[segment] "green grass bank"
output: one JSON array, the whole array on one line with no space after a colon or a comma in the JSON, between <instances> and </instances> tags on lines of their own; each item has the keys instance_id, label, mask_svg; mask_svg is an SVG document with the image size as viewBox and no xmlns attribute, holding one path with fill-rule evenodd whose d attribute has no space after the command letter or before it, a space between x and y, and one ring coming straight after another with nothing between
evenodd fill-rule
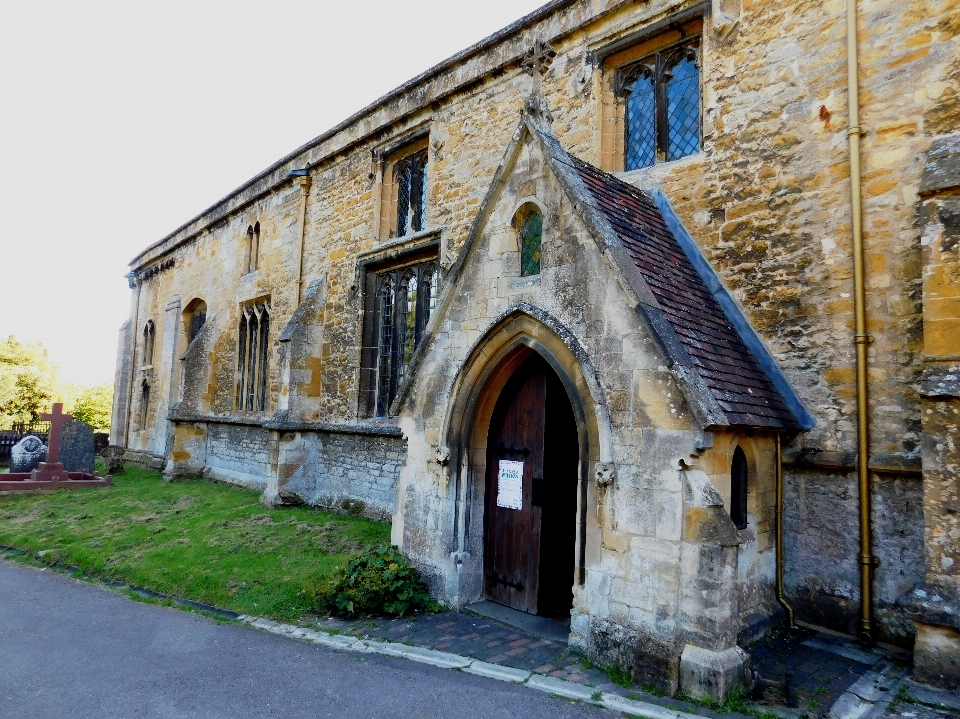
<instances>
[{"instance_id":1,"label":"green grass bank","mask_svg":"<svg viewBox=\"0 0 960 719\"><path fill-rule=\"evenodd\" d=\"M311 609L317 585L334 570L364 550L390 542L389 524L307 508L269 510L260 505L258 492L202 480L188 480L164 484L158 471L129 466L109 488L26 494L0 494L0 543L43 555L43 562L61 562L80 567L86 575L118 580L239 612L293 621Z\"/></svg>"}]
</instances>

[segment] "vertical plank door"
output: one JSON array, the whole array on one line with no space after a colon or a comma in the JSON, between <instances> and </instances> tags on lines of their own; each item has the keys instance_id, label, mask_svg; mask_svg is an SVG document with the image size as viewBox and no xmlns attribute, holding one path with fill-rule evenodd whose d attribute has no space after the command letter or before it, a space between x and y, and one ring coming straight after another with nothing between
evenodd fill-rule
<instances>
[{"instance_id":1,"label":"vertical plank door","mask_svg":"<svg viewBox=\"0 0 960 719\"><path fill-rule=\"evenodd\" d=\"M543 477L543 464L545 399L548 367L540 357L534 355L520 366L502 390L492 417L488 438L485 527L484 594L487 599L533 614L537 613L541 518L541 509L533 503L533 479ZM502 498L500 480L501 461L523 463L520 509L501 506L497 498Z\"/></svg>"}]
</instances>

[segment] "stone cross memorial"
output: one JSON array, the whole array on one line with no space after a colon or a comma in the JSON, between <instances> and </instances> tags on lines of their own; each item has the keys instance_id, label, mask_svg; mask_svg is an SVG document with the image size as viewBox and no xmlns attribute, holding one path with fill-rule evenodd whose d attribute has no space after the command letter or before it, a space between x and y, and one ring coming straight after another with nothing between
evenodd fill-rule
<instances>
[{"instance_id":1,"label":"stone cross memorial","mask_svg":"<svg viewBox=\"0 0 960 719\"><path fill-rule=\"evenodd\" d=\"M69 477L67 471L59 461L59 449L62 427L64 423L72 419L72 416L62 412L63 407L62 403L54 403L51 413L41 415L42 419L51 423L48 439L48 445L46 461L39 464L38 468L32 471L32 481L68 481Z\"/></svg>"},{"instance_id":2,"label":"stone cross memorial","mask_svg":"<svg viewBox=\"0 0 960 719\"><path fill-rule=\"evenodd\" d=\"M112 486L112 476L103 477L96 474L93 430L90 426L63 413L63 404L55 403L51 413L43 414L42 418L50 422L47 448L38 437L26 436L13 450L11 472L0 474L0 491L26 491L50 489L75 489Z\"/></svg>"}]
</instances>

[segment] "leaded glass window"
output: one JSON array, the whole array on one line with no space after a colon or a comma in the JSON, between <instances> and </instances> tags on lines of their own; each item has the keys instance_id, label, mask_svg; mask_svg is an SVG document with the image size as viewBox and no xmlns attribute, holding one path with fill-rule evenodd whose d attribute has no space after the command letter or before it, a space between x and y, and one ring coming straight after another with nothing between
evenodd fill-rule
<instances>
[{"instance_id":1,"label":"leaded glass window","mask_svg":"<svg viewBox=\"0 0 960 719\"><path fill-rule=\"evenodd\" d=\"M532 211L522 221L520 233L520 254L521 276L528 276L541 274L542 236L542 218L539 213Z\"/></svg>"},{"instance_id":2,"label":"leaded glass window","mask_svg":"<svg viewBox=\"0 0 960 719\"><path fill-rule=\"evenodd\" d=\"M681 45L668 48L618 71L617 89L624 98L625 143L624 148L625 170L639 169L659 162L676 160L701 151L701 136L699 39L695 38Z\"/></svg>"},{"instance_id":3,"label":"leaded glass window","mask_svg":"<svg viewBox=\"0 0 960 719\"><path fill-rule=\"evenodd\" d=\"M269 368L269 345L270 305L269 300L244 304L242 307L238 333L238 352L235 403L237 409L248 412L261 412L265 410L267 383Z\"/></svg>"},{"instance_id":4,"label":"leaded glass window","mask_svg":"<svg viewBox=\"0 0 960 719\"><path fill-rule=\"evenodd\" d=\"M435 258L379 271L374 276L376 302L374 311L376 351L375 364L376 371L374 412L378 417L386 415L408 370L432 313L436 306L436 294L439 278L439 270Z\"/></svg>"},{"instance_id":5,"label":"leaded glass window","mask_svg":"<svg viewBox=\"0 0 960 719\"><path fill-rule=\"evenodd\" d=\"M397 183L397 235L401 236L423 230L426 211L427 183L427 150L423 149L399 160L394 167L394 176Z\"/></svg>"}]
</instances>

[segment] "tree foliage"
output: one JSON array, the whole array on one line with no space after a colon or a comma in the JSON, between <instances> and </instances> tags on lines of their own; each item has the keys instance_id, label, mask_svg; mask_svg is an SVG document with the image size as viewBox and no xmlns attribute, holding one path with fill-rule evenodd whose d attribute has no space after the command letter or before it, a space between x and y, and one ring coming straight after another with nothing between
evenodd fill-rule
<instances>
[{"instance_id":1,"label":"tree foliage","mask_svg":"<svg viewBox=\"0 0 960 719\"><path fill-rule=\"evenodd\" d=\"M51 362L46 349L41 343L21 343L12 335L5 340L0 340L0 424L15 421L33 422L39 420L41 414L49 409L57 386L57 367Z\"/></svg>"},{"instance_id":2,"label":"tree foliage","mask_svg":"<svg viewBox=\"0 0 960 719\"><path fill-rule=\"evenodd\" d=\"M84 387L75 401L69 413L76 419L87 423L97 432L108 432L110 428L113 398L113 386L108 384Z\"/></svg>"}]
</instances>

